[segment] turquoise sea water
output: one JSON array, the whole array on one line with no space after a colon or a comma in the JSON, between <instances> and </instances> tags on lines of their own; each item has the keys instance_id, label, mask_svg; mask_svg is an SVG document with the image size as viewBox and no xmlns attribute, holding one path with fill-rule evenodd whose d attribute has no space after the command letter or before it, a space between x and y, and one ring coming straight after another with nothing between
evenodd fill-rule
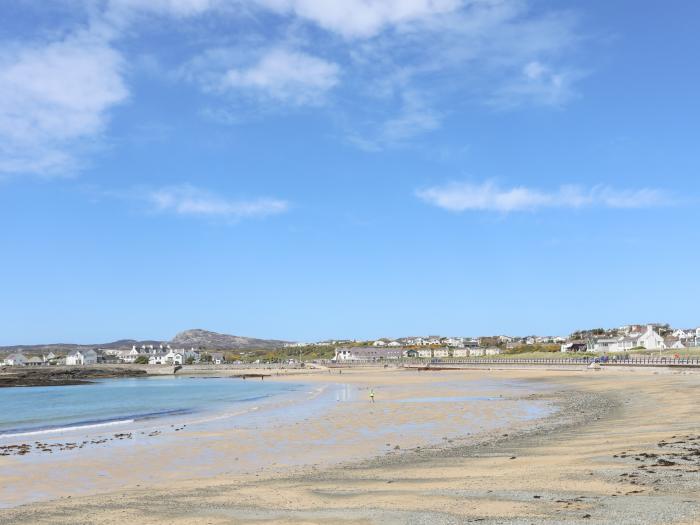
<instances>
[{"instance_id":1,"label":"turquoise sea water","mask_svg":"<svg viewBox=\"0 0 700 525\"><path fill-rule=\"evenodd\" d=\"M34 434L69 428L106 426L125 422L219 410L296 392L301 387L294 384L223 378L177 377L161 377L106 379L87 385L64 386L0 388L0 437Z\"/></svg>"}]
</instances>

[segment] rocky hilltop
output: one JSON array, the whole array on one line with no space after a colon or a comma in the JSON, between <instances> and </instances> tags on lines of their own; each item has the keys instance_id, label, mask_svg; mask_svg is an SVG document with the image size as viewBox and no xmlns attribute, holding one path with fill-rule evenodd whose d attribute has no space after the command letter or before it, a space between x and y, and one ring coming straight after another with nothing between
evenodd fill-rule
<instances>
[{"instance_id":1,"label":"rocky hilltop","mask_svg":"<svg viewBox=\"0 0 700 525\"><path fill-rule=\"evenodd\" d=\"M88 344L55 343L49 344L27 345L0 346L0 355L16 352L23 352L31 354L39 354L51 352L63 354L76 350L99 349L128 349L133 346L170 344L174 348L196 348L220 350L247 349L271 349L278 348L284 345L286 341L253 338L224 334L198 329L193 329L180 332L170 341L124 339L108 343Z\"/></svg>"},{"instance_id":2,"label":"rocky hilltop","mask_svg":"<svg viewBox=\"0 0 700 525\"><path fill-rule=\"evenodd\" d=\"M284 345L286 341L262 339L223 334L200 329L191 329L179 333L171 340L169 344L174 347L189 347L211 349L271 349L280 347Z\"/></svg>"}]
</instances>

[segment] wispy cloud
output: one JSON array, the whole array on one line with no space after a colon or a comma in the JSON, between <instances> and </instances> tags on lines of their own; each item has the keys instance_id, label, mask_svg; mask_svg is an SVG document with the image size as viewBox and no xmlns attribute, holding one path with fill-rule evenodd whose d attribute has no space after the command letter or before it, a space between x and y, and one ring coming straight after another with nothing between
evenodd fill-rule
<instances>
[{"instance_id":1,"label":"wispy cloud","mask_svg":"<svg viewBox=\"0 0 700 525\"><path fill-rule=\"evenodd\" d=\"M526 63L522 69L522 73L513 77L500 86L488 100L489 104L500 109L512 109L527 104L531 104L561 107L577 96L574 86L576 82L585 76L584 72L564 69L557 71L537 60Z\"/></svg>"},{"instance_id":2,"label":"wispy cloud","mask_svg":"<svg viewBox=\"0 0 700 525\"><path fill-rule=\"evenodd\" d=\"M400 146L417 136L440 127L442 116L426 102L420 94L412 91L407 91L402 94L402 103L397 114L388 118L380 124L369 126L371 129L361 133L350 133L349 141L359 147L368 151L379 151L389 147Z\"/></svg>"},{"instance_id":3,"label":"wispy cloud","mask_svg":"<svg viewBox=\"0 0 700 525\"><path fill-rule=\"evenodd\" d=\"M346 38L371 38L386 28L400 26L435 16L452 12L465 4L464 0L351 0L335 1L301 0L256 0L259 4L281 14L289 14L314 23L326 30L337 33Z\"/></svg>"},{"instance_id":4,"label":"wispy cloud","mask_svg":"<svg viewBox=\"0 0 700 525\"><path fill-rule=\"evenodd\" d=\"M256 64L246 68L232 68L225 72L220 84L221 89L242 88L274 99L300 104L314 104L320 102L324 94L338 83L340 68L333 63L300 51L281 48L265 51Z\"/></svg>"},{"instance_id":5,"label":"wispy cloud","mask_svg":"<svg viewBox=\"0 0 700 525\"><path fill-rule=\"evenodd\" d=\"M544 208L571 208L602 207L622 209L644 208L667 205L671 202L671 198L666 192L656 189L645 188L641 189L618 189L601 185L588 188L572 185L562 186L552 192L521 186L509 188L502 188L490 181L478 184L456 182L419 190L415 194L426 202L452 212L473 211L496 211L501 212L534 211Z\"/></svg>"},{"instance_id":6,"label":"wispy cloud","mask_svg":"<svg viewBox=\"0 0 700 525\"><path fill-rule=\"evenodd\" d=\"M293 107L323 107L333 119L339 120L351 141L369 150L407 143L440 127L450 114L477 101L505 110L532 104L559 107L576 98L581 72L571 64L567 52L577 44L576 17L568 11L530 8L533 0L345 0L341 2L307 0L156 0L83 0L84 12L70 20L79 25L65 30L63 37L25 42L3 42L0 51L0 173L65 173L80 163L83 153L102 137L113 109L130 97L125 75L135 46L123 44L125 35L137 38L154 26L151 17L169 17L186 42L181 66L167 65L183 74L171 76L196 82L207 95L225 97L215 114L228 116L227 121L245 122L245 115ZM220 32L204 33L200 17L210 16L211 27L219 27L212 15L231 23L231 34Z\"/></svg>"},{"instance_id":7,"label":"wispy cloud","mask_svg":"<svg viewBox=\"0 0 700 525\"><path fill-rule=\"evenodd\" d=\"M21 43L5 44L0 52L0 173L28 173L44 175L61 174L74 167L79 161L76 155L86 143L97 138L106 126L110 109L126 100L129 94L123 78L125 66L123 58L98 31L85 30L73 33L62 39L44 43Z\"/></svg>"},{"instance_id":8,"label":"wispy cloud","mask_svg":"<svg viewBox=\"0 0 700 525\"><path fill-rule=\"evenodd\" d=\"M289 210L289 203L283 200L271 198L258 198L246 200L237 200L226 198L188 184L166 187L146 192L142 197L155 206L156 211L183 215L237 219L263 217L283 213Z\"/></svg>"}]
</instances>

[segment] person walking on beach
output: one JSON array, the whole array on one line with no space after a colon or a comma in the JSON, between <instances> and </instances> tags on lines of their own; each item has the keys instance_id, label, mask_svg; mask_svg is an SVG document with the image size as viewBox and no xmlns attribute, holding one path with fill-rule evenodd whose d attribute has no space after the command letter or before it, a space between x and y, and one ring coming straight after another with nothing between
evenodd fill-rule
<instances>
[{"instance_id":1,"label":"person walking on beach","mask_svg":"<svg viewBox=\"0 0 700 525\"><path fill-rule=\"evenodd\" d=\"M369 395L371 403L374 403L375 401L375 394L373 389L371 388L370 387Z\"/></svg>"}]
</instances>

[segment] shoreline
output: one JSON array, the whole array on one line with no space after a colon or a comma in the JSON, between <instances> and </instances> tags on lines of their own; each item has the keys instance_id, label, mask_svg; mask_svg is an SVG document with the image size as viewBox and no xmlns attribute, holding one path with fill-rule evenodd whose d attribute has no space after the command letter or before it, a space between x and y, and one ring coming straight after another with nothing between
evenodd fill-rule
<instances>
[{"instance_id":1,"label":"shoreline","mask_svg":"<svg viewBox=\"0 0 700 525\"><path fill-rule=\"evenodd\" d=\"M188 472L205 482L227 472L236 477L288 473L304 467L327 468L348 460L356 461L386 454L389 442L399 450L434 442L444 435L456 436L464 423L473 426L472 432L481 433L477 425L501 427L513 418L527 420L538 415L545 408L532 400L521 401L519 396L506 396L476 403L471 400L475 393L480 401L491 389L508 387L482 382L459 383L449 382L436 389L431 378L401 372L387 373L383 371L372 380L388 382L376 386L383 400L371 406L366 398L365 374L348 373L331 377L322 373L316 374L290 396L272 397L266 409L247 410L239 405L179 422L174 429L160 424L157 440L146 428L113 430L114 436L100 428L88 438L75 431L68 436L58 435L52 440L42 435L36 447L14 447L11 452L63 469L76 469L82 462L83 470L98 469L106 472L114 468L105 453L129 450L135 467L124 480L132 480L127 484L152 485L159 472L177 470ZM438 422L445 411L442 395L465 399L454 423ZM150 456L150 450L160 449L191 450L190 459L164 460ZM29 472L25 462L21 478L40 476L43 469L36 466ZM280 376L271 380L279 384L299 383L301 378ZM120 489L117 485L94 486L96 494ZM214 457L225 467L209 467L205 464ZM423 434L427 428L440 433L429 439ZM60 482L63 487L75 483L71 475ZM0 482L8 471L0 461ZM171 482L182 481L182 476L167 475ZM15 477L20 475L21 462L15 462ZM350 414L354 414L355 421L347 421ZM118 469L113 476L125 476ZM14 507L5 499L4 507ZM56 498L66 493L58 491ZM279 442L286 437L289 443Z\"/></svg>"},{"instance_id":2,"label":"shoreline","mask_svg":"<svg viewBox=\"0 0 700 525\"><path fill-rule=\"evenodd\" d=\"M329 464L280 465L239 475L225 475L177 481L162 480L148 489L125 490L22 506L0 512L0 523L59 523L82 522L105 524L136 522L189 524L194 523L349 523L463 523L473 521L488 524L593 523L674 524L691 525L700 519L700 467L700 434L693 433L698 422L691 393L700 393L700 374L542 371L536 374L513 371L470 372L441 372L419 379L436 386L451 378L474 381L487 377L500 381L524 381L543 388L536 394L525 393L521 398L557 404L556 413L506 429L495 428L488 432L446 437L437 443L425 438L418 444L370 457ZM345 373L342 378L357 386L381 377L382 373ZM399 385L409 379L400 373L385 373L386 384ZM689 398L673 398L673 387L687 389ZM392 395L391 389L378 388L381 400ZM321 384L325 378L316 374L309 381ZM664 407L662 414L648 410L652 406Z\"/></svg>"}]
</instances>

